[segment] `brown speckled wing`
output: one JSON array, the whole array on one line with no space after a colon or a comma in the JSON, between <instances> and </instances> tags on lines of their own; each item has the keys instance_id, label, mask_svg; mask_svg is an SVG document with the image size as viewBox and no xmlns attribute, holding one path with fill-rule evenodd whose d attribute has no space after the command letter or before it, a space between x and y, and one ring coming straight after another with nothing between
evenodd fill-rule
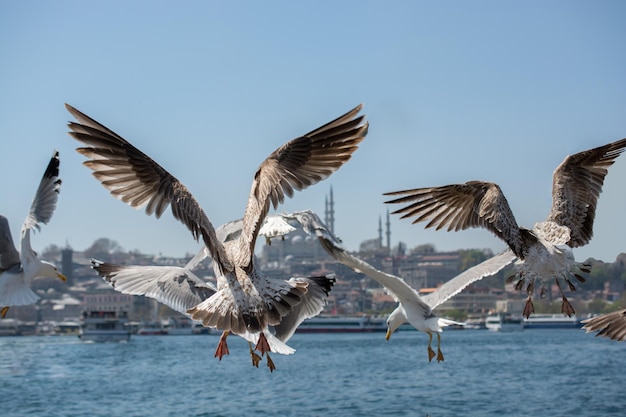
<instances>
[{"instance_id":1,"label":"brown speckled wing","mask_svg":"<svg viewBox=\"0 0 626 417\"><path fill-rule=\"evenodd\" d=\"M599 332L595 335L618 341L622 341L626 340L626 309L622 309L614 312L605 314L582 321L584 325L583 328L588 332Z\"/></svg>"},{"instance_id":2,"label":"brown speckled wing","mask_svg":"<svg viewBox=\"0 0 626 417\"><path fill-rule=\"evenodd\" d=\"M626 138L603 146L577 153L566 157L553 173L553 204L547 220L555 222L570 229L570 240L567 244L572 247L577 247L585 245L591 240L593 233L593 226L598 198L602 190L604 180L609 168L626 147Z\"/></svg>"},{"instance_id":3,"label":"brown speckled wing","mask_svg":"<svg viewBox=\"0 0 626 417\"><path fill-rule=\"evenodd\" d=\"M364 116L357 116L363 106L359 105L347 113L317 129L291 141L278 148L263 162L255 173L245 213L237 264L245 267L251 261L258 232L267 214L271 202L275 208L284 201L285 196L291 197L295 190L302 190L327 178L349 160L367 134L369 124L364 121Z\"/></svg>"},{"instance_id":4,"label":"brown speckled wing","mask_svg":"<svg viewBox=\"0 0 626 417\"><path fill-rule=\"evenodd\" d=\"M94 172L93 174L112 195L134 208L146 207L146 214L160 217L169 205L175 218L185 224L197 241L201 237L213 257L227 271L231 266L226 257L222 243L217 239L214 228L198 202L183 184L148 156L117 134L66 103L67 110L77 119L79 123L69 122L70 136L86 145L76 150L89 159L83 163Z\"/></svg>"},{"instance_id":5,"label":"brown speckled wing","mask_svg":"<svg viewBox=\"0 0 626 417\"><path fill-rule=\"evenodd\" d=\"M401 218L413 218L413 224L420 222L428 221L425 227L436 227L437 230L446 227L448 231L457 231L472 228L485 228L506 242L511 249L518 257L523 258L526 250L527 244L504 195L498 185L493 183L480 181L472 181L462 184L455 184L438 187L422 188L385 193L385 195L403 196L386 202L392 204L401 204L410 203L404 207L393 212L393 214L402 214Z\"/></svg>"}]
</instances>

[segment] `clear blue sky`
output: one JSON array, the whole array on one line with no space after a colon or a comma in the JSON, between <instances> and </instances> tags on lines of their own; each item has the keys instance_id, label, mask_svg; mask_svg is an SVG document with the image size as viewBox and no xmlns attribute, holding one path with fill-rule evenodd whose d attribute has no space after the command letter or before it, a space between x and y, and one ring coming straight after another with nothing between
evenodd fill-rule
<instances>
[{"instance_id":1,"label":"clear blue sky","mask_svg":"<svg viewBox=\"0 0 626 417\"><path fill-rule=\"evenodd\" d=\"M0 122L2 193L0 211L10 219L15 239L49 157L55 148L60 151L63 184L58 206L51 223L32 239L35 249L68 243L80 251L102 236L115 240L125 249L180 257L199 248L183 225L173 220L169 210L159 221L112 198L81 164L84 158L73 150L79 144L68 136L66 124L71 118L62 104L69 103L125 137L180 179L195 195L215 225L242 216L253 174L261 161L281 144L334 118L363 101L371 131L351 161L329 179L297 194L278 210L313 209L323 216L324 200L332 184L335 196L336 230L348 249L357 249L361 241L377 237L378 218L386 213L382 192L482 179L500 183L520 225L528 226L545 219L550 209L552 172L566 155L626 137L626 1L481 1L473 2L375 1L262 1L176 1L0 1ZM593 241L574 253L580 260L590 256L610 261L626 249L625 155L610 169L598 207ZM504 245L487 231L435 232L392 216L392 245L402 240L410 247L431 242L438 249L481 248L504 249Z\"/></svg>"}]
</instances>

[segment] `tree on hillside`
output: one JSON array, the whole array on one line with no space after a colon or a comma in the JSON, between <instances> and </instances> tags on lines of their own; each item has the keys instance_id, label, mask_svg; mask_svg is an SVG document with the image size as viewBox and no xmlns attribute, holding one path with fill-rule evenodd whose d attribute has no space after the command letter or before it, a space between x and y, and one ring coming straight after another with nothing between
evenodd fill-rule
<instances>
[{"instance_id":1,"label":"tree on hillside","mask_svg":"<svg viewBox=\"0 0 626 417\"><path fill-rule=\"evenodd\" d=\"M89 258L94 258L101 261L112 262L118 262L120 257L125 257L128 255L123 252L123 248L115 241L105 238L99 238L88 248L84 250L84 255Z\"/></svg>"}]
</instances>

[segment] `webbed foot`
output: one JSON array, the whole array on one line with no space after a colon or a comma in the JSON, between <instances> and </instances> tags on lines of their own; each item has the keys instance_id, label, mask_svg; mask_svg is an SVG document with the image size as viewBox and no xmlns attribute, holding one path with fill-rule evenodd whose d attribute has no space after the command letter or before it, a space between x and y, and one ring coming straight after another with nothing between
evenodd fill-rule
<instances>
[{"instance_id":1,"label":"webbed foot","mask_svg":"<svg viewBox=\"0 0 626 417\"><path fill-rule=\"evenodd\" d=\"M568 315L570 318L574 313L575 315L575 311L574 309L565 296L562 296L562 313Z\"/></svg>"},{"instance_id":2,"label":"webbed foot","mask_svg":"<svg viewBox=\"0 0 626 417\"><path fill-rule=\"evenodd\" d=\"M261 352L261 355L271 351L269 344L263 332L261 332L257 343L255 349Z\"/></svg>"},{"instance_id":3,"label":"webbed foot","mask_svg":"<svg viewBox=\"0 0 626 417\"><path fill-rule=\"evenodd\" d=\"M228 355L230 353L229 352L226 340L229 334L229 331L224 331L220 337L220 338L214 357L218 357L220 361L224 355Z\"/></svg>"},{"instance_id":4,"label":"webbed foot","mask_svg":"<svg viewBox=\"0 0 626 417\"><path fill-rule=\"evenodd\" d=\"M529 296L526 301L523 311L523 313L524 317L528 318L535 310L534 309L534 305L533 305L531 297Z\"/></svg>"},{"instance_id":5,"label":"webbed foot","mask_svg":"<svg viewBox=\"0 0 626 417\"><path fill-rule=\"evenodd\" d=\"M433 361L432 360L436 355L433 349L432 349L429 344L428 349L429 362Z\"/></svg>"},{"instance_id":6,"label":"webbed foot","mask_svg":"<svg viewBox=\"0 0 626 417\"><path fill-rule=\"evenodd\" d=\"M267 365L270 370L270 372L273 372L276 368L273 361L272 360L269 355L269 353L266 354Z\"/></svg>"}]
</instances>

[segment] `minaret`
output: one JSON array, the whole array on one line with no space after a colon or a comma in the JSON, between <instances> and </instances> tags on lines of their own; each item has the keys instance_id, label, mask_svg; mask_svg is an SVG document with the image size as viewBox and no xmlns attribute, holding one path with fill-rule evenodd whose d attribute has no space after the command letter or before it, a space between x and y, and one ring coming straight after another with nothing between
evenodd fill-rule
<instances>
[{"instance_id":1,"label":"minaret","mask_svg":"<svg viewBox=\"0 0 626 417\"><path fill-rule=\"evenodd\" d=\"M335 221L334 212L334 203L333 190L331 185L330 190L330 199L326 198L325 221L325 222L331 233L334 233L334 219Z\"/></svg>"},{"instance_id":2,"label":"minaret","mask_svg":"<svg viewBox=\"0 0 626 417\"><path fill-rule=\"evenodd\" d=\"M329 209L328 196L326 196L325 198L325 202L324 219L324 223L328 226L326 227L330 227L329 224Z\"/></svg>"},{"instance_id":3,"label":"minaret","mask_svg":"<svg viewBox=\"0 0 626 417\"><path fill-rule=\"evenodd\" d=\"M382 219L382 218L383 217L379 216L378 235L378 248L376 249L380 249L384 246L382 246L383 240L383 238Z\"/></svg>"},{"instance_id":4,"label":"minaret","mask_svg":"<svg viewBox=\"0 0 626 417\"><path fill-rule=\"evenodd\" d=\"M391 234L390 225L390 220L389 209L387 210L386 229L386 240L387 248L389 252L390 255L391 253L391 247L390 238Z\"/></svg>"}]
</instances>

